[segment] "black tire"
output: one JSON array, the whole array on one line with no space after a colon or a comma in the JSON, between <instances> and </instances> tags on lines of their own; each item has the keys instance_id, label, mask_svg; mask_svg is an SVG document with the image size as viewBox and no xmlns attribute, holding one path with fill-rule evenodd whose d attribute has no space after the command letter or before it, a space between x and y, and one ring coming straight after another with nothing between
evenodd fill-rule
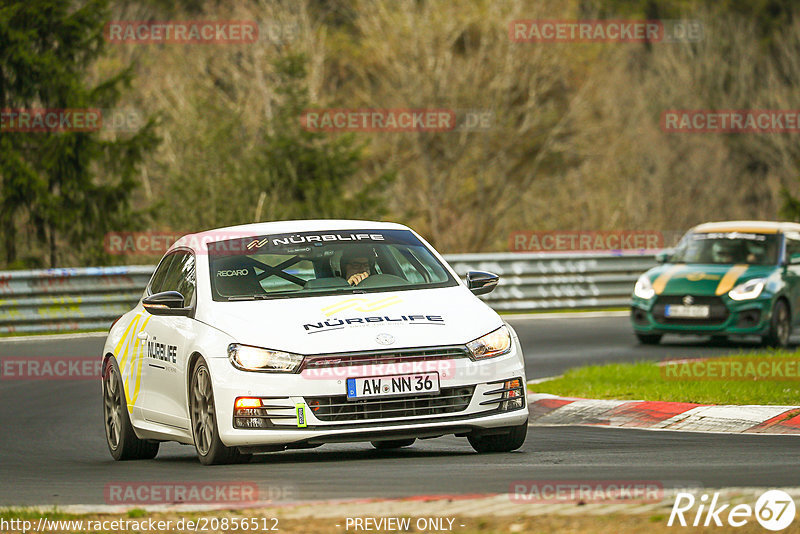
<instances>
[{"instance_id":1,"label":"black tire","mask_svg":"<svg viewBox=\"0 0 800 534\"><path fill-rule=\"evenodd\" d=\"M524 424L514 427L508 427L506 433L481 436L480 434L468 436L469 443L477 453L500 452L509 452L518 449L523 445L527 435L528 425L527 420Z\"/></svg>"},{"instance_id":2,"label":"black tire","mask_svg":"<svg viewBox=\"0 0 800 534\"><path fill-rule=\"evenodd\" d=\"M776 302L772 311L772 316L770 322L770 328L768 334L762 337L762 343L770 347L781 348L788 346L792 328L791 314L785 301L781 299Z\"/></svg>"},{"instance_id":3,"label":"black tire","mask_svg":"<svg viewBox=\"0 0 800 534\"><path fill-rule=\"evenodd\" d=\"M371 442L374 447L379 450L388 450L401 448L410 446L414 444L417 438L410 438L408 439L404 439L381 441L373 441Z\"/></svg>"},{"instance_id":4,"label":"black tire","mask_svg":"<svg viewBox=\"0 0 800 534\"><path fill-rule=\"evenodd\" d=\"M113 458L118 461L146 459L153 459L157 455L160 443L139 439L136 435L131 423L127 408L127 403L124 386L118 366L114 357L109 357L104 365L103 376L103 406L105 433L108 447Z\"/></svg>"},{"instance_id":5,"label":"black tire","mask_svg":"<svg viewBox=\"0 0 800 534\"><path fill-rule=\"evenodd\" d=\"M206 363L201 359L196 362L192 370L189 394L189 409L194 443L200 462L205 465L212 465L248 462L252 455L240 453L237 448L225 446L220 440L216 417L216 411L210 374Z\"/></svg>"},{"instance_id":6,"label":"black tire","mask_svg":"<svg viewBox=\"0 0 800 534\"><path fill-rule=\"evenodd\" d=\"M650 345L655 345L659 344L663 336L662 334L645 334L635 333L636 337L641 344Z\"/></svg>"}]
</instances>

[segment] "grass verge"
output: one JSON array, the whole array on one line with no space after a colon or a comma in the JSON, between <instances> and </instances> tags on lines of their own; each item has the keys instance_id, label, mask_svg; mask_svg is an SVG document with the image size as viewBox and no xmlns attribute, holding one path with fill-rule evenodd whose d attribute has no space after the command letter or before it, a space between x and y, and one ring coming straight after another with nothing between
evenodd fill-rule
<instances>
[{"instance_id":1,"label":"grass verge","mask_svg":"<svg viewBox=\"0 0 800 534\"><path fill-rule=\"evenodd\" d=\"M561 377L529 386L529 391L571 397L606 399L687 402L706 404L729 404L800 405L800 352L775 350L767 353L744 353L737 355L699 360L702 366L693 367L694 363L677 364L671 368L657 362L640 362L628 364L611 364L580 367L567 371ZM722 369L730 369L733 362L741 363L739 378L732 380L718 376L711 378L704 376L713 368L719 376ZM770 369L766 375L758 370L763 370ZM786 380L789 375L797 378Z\"/></svg>"}]
</instances>

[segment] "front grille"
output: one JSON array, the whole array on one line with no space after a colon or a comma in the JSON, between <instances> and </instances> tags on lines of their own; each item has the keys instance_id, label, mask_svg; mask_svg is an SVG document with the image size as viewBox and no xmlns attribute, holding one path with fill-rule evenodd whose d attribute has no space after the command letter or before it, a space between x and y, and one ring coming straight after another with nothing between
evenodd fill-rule
<instances>
[{"instance_id":1,"label":"front grille","mask_svg":"<svg viewBox=\"0 0 800 534\"><path fill-rule=\"evenodd\" d=\"M683 305L683 298L687 295L662 295L657 297L656 301L652 309L653 318L658 323L674 325L716 325L724 323L729 318L729 312L721 298L714 296L692 296L693 300L693 305L708 305L710 308L708 317L702 318L673 318L665 316L665 307L668 305Z\"/></svg>"},{"instance_id":2,"label":"front grille","mask_svg":"<svg viewBox=\"0 0 800 534\"><path fill-rule=\"evenodd\" d=\"M334 353L322 355L306 356L302 370L310 370L334 367L365 365L378 365L393 364L405 362L417 362L469 357L468 349L463 345L455 345L451 346L429 347L418 348L338 353Z\"/></svg>"},{"instance_id":3,"label":"front grille","mask_svg":"<svg viewBox=\"0 0 800 534\"><path fill-rule=\"evenodd\" d=\"M368 420L436 415L460 412L466 409L470 403L475 389L474 385L442 388L438 395L426 396L374 399L369 399L357 401L348 401L346 395L305 397L305 401L316 418L321 421L330 422Z\"/></svg>"}]
</instances>

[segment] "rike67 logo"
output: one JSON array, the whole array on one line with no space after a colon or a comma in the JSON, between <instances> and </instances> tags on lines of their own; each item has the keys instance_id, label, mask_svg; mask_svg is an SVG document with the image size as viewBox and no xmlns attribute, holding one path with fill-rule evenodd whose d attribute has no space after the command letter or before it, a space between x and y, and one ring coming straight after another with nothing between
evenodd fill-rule
<instances>
[{"instance_id":1,"label":"rike67 logo","mask_svg":"<svg viewBox=\"0 0 800 534\"><path fill-rule=\"evenodd\" d=\"M702 494L698 500L691 493L678 492L667 523L668 526L697 527L721 526L742 527L754 518L762 527L771 531L780 531L788 527L794 520L796 511L794 501L788 493L780 490L769 490L762 494L757 500L754 507L744 503L733 505L719 503L720 494L715 492L711 498L708 494Z\"/></svg>"}]
</instances>

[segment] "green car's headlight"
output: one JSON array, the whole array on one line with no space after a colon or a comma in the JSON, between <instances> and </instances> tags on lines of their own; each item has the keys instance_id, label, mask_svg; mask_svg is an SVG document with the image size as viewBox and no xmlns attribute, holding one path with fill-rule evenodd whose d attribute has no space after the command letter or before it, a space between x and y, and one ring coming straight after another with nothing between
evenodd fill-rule
<instances>
[{"instance_id":1,"label":"green car's headlight","mask_svg":"<svg viewBox=\"0 0 800 534\"><path fill-rule=\"evenodd\" d=\"M271 350L233 343L228 346L228 357L232 364L239 369L251 371L280 372L295 372L303 362L303 356L291 353Z\"/></svg>"},{"instance_id":2,"label":"green car's headlight","mask_svg":"<svg viewBox=\"0 0 800 534\"><path fill-rule=\"evenodd\" d=\"M757 298L762 292L766 284L766 280L762 278L756 278L738 285L729 291L728 296L733 300L739 301Z\"/></svg>"},{"instance_id":3,"label":"green car's headlight","mask_svg":"<svg viewBox=\"0 0 800 534\"><path fill-rule=\"evenodd\" d=\"M655 291L651 282L647 274L643 274L637 281L634 287L634 295L640 298L647 300L651 298L655 295Z\"/></svg>"},{"instance_id":4,"label":"green car's headlight","mask_svg":"<svg viewBox=\"0 0 800 534\"><path fill-rule=\"evenodd\" d=\"M507 327L504 325L496 330L466 344L473 360L485 359L499 356L510 352L511 348L511 336Z\"/></svg>"}]
</instances>

